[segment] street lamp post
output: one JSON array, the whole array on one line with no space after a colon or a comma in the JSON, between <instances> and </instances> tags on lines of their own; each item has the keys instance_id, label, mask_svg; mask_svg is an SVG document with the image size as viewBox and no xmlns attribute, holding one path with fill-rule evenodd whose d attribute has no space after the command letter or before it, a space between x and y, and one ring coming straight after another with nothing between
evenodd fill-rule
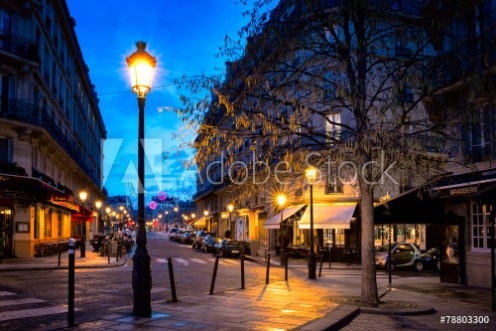
<instances>
[{"instance_id":1,"label":"street lamp post","mask_svg":"<svg viewBox=\"0 0 496 331\"><path fill-rule=\"evenodd\" d=\"M110 225L111 227L110 218L111 208L106 206L105 211L107 215L107 235L110 235Z\"/></svg>"},{"instance_id":2,"label":"street lamp post","mask_svg":"<svg viewBox=\"0 0 496 331\"><path fill-rule=\"evenodd\" d=\"M212 231L211 226L212 225L207 222L207 218L209 214L208 210L204 210L203 215L204 213L205 221L205 226L206 226L208 231L210 232Z\"/></svg>"},{"instance_id":3,"label":"street lamp post","mask_svg":"<svg viewBox=\"0 0 496 331\"><path fill-rule=\"evenodd\" d=\"M98 218L97 216L98 224L98 229L96 230L102 230L103 226L103 225L101 221L100 213L100 209L102 206L102 202L99 200L98 199L95 203L95 206L98 212Z\"/></svg>"},{"instance_id":4,"label":"street lamp post","mask_svg":"<svg viewBox=\"0 0 496 331\"><path fill-rule=\"evenodd\" d=\"M287 197L285 195L281 194L277 196L277 202L280 207L281 211L281 220L280 224L281 228L281 241L280 258L281 266L282 266L286 265L287 261L285 254L286 254L285 249L285 244L286 230L284 229L283 218L283 210L285 205L287 201Z\"/></svg>"},{"instance_id":5,"label":"street lamp post","mask_svg":"<svg viewBox=\"0 0 496 331\"><path fill-rule=\"evenodd\" d=\"M151 288L152 284L150 264L150 257L148 253L146 245L147 241L145 226L144 176L144 114L146 95L151 90L151 86L154 69L156 65L156 59L145 51L146 47L146 42L136 42L137 51L126 59L131 75L132 91L138 95L139 120L138 147L138 226L136 238L137 247L133 259L133 265L132 282L134 295L133 314L136 316L147 317L151 317Z\"/></svg>"},{"instance_id":6,"label":"street lamp post","mask_svg":"<svg viewBox=\"0 0 496 331\"><path fill-rule=\"evenodd\" d=\"M117 224L116 219L116 212L114 211L112 211L111 214L113 222L112 223L112 234L115 235L116 230L115 228L116 222Z\"/></svg>"},{"instance_id":7,"label":"street lamp post","mask_svg":"<svg viewBox=\"0 0 496 331\"><path fill-rule=\"evenodd\" d=\"M85 258L86 235L86 225L84 217L85 202L88 196L87 192L83 190L79 192L79 197L82 203L81 214L81 241L82 241L81 245L80 256L81 258Z\"/></svg>"},{"instance_id":8,"label":"street lamp post","mask_svg":"<svg viewBox=\"0 0 496 331\"><path fill-rule=\"evenodd\" d=\"M179 208L178 207L174 207L173 209L174 213L174 215L173 219L175 223L178 223L178 218L177 220Z\"/></svg>"},{"instance_id":9,"label":"street lamp post","mask_svg":"<svg viewBox=\"0 0 496 331\"><path fill-rule=\"evenodd\" d=\"M120 213L119 212L120 217L119 222L119 230L123 231L122 230L123 228L124 212L124 206L120 205L119 207Z\"/></svg>"},{"instance_id":10,"label":"street lamp post","mask_svg":"<svg viewBox=\"0 0 496 331\"><path fill-rule=\"evenodd\" d=\"M314 234L313 211L313 184L317 177L317 169L310 167L305 170L305 177L310 187L310 249L308 257L308 279L316 279L316 258L314 250Z\"/></svg>"},{"instance_id":11,"label":"street lamp post","mask_svg":"<svg viewBox=\"0 0 496 331\"><path fill-rule=\"evenodd\" d=\"M229 204L227 207L229 212L228 227L230 236L231 238L234 234L232 230L231 232L231 220L232 222L231 218L232 212L234 208L233 204Z\"/></svg>"}]
</instances>

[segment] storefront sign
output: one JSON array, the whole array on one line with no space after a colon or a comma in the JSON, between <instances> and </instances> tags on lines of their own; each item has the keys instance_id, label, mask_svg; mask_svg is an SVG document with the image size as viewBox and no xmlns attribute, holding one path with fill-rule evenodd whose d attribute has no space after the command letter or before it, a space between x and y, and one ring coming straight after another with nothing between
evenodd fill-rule
<instances>
[{"instance_id":1,"label":"storefront sign","mask_svg":"<svg viewBox=\"0 0 496 331\"><path fill-rule=\"evenodd\" d=\"M449 195L452 196L459 196L471 194L476 193L478 193L478 186L467 186L469 187L465 187L449 189Z\"/></svg>"}]
</instances>

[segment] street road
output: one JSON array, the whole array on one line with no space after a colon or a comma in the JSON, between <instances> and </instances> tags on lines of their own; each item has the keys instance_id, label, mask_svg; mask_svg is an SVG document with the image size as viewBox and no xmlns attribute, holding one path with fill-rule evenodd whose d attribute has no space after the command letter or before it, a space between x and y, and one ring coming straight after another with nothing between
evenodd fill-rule
<instances>
[{"instance_id":1,"label":"street road","mask_svg":"<svg viewBox=\"0 0 496 331\"><path fill-rule=\"evenodd\" d=\"M15 271L0 273L0 330L21 330L63 326L67 325L68 274L66 270L38 270L36 271ZM215 259L213 255L191 249L191 245L185 245L169 241L164 233L148 232L148 248L151 258L152 280L152 301L170 300L171 296L167 258L172 256L177 297L192 295L209 292ZM131 280L132 274L132 260L130 259L125 266L115 268L85 269L76 269L75 303L76 313L75 322L80 323L92 320L99 316L111 314L118 307L132 306L133 296ZM240 259L220 258L215 287L215 292L241 287ZM252 261L245 261L245 284L248 286L265 282L265 267ZM271 267L271 281L281 280L285 276L282 268Z\"/></svg>"}]
</instances>

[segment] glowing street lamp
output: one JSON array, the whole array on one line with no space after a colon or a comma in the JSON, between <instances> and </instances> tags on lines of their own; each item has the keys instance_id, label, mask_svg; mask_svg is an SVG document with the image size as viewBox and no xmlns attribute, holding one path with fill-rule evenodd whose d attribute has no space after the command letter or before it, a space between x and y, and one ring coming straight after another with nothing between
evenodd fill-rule
<instances>
[{"instance_id":1,"label":"glowing street lamp","mask_svg":"<svg viewBox=\"0 0 496 331\"><path fill-rule=\"evenodd\" d=\"M134 297L133 308L133 315L143 317L151 317L151 280L150 257L147 250L146 244L147 242L145 224L144 175L144 114L146 95L151 89L153 74L156 64L156 59L145 51L146 47L146 43L141 41L136 43L137 51L130 56L126 58L130 73L132 89L138 96L139 119L138 148L138 224L136 239L137 247L133 259L133 271L132 284Z\"/></svg>"},{"instance_id":2,"label":"glowing street lamp","mask_svg":"<svg viewBox=\"0 0 496 331\"><path fill-rule=\"evenodd\" d=\"M102 202L99 200L98 199L95 203L95 206L98 212L98 231L102 231L103 226L103 222L102 224L100 214L100 209L102 206Z\"/></svg>"},{"instance_id":3,"label":"glowing street lamp","mask_svg":"<svg viewBox=\"0 0 496 331\"><path fill-rule=\"evenodd\" d=\"M308 279L316 279L316 258L314 250L314 234L313 211L313 184L317 178L318 169L310 167L305 170L305 177L310 187L310 249L308 257Z\"/></svg>"},{"instance_id":4,"label":"glowing street lamp","mask_svg":"<svg viewBox=\"0 0 496 331\"><path fill-rule=\"evenodd\" d=\"M119 212L118 218L119 218L118 222L119 230L122 230L123 226L124 215L125 207L122 205L120 205L119 208L120 214Z\"/></svg>"},{"instance_id":5,"label":"glowing street lamp","mask_svg":"<svg viewBox=\"0 0 496 331\"><path fill-rule=\"evenodd\" d=\"M112 210L111 208L107 206L105 209L105 211L107 215L107 234L110 234L110 214Z\"/></svg>"},{"instance_id":6,"label":"glowing street lamp","mask_svg":"<svg viewBox=\"0 0 496 331\"><path fill-rule=\"evenodd\" d=\"M86 226L84 216L85 201L86 201L88 194L85 190L79 192L79 197L82 203L81 214L81 238L82 242L81 246L80 255L81 258L85 258L86 235Z\"/></svg>"},{"instance_id":7,"label":"glowing street lamp","mask_svg":"<svg viewBox=\"0 0 496 331\"><path fill-rule=\"evenodd\" d=\"M285 232L283 222L283 209L287 202L287 196L283 194L279 194L276 199L277 202L281 210L281 231L283 231L282 235L281 236L281 247L280 256L281 266L286 265L287 261L287 259L285 255Z\"/></svg>"},{"instance_id":8,"label":"glowing street lamp","mask_svg":"<svg viewBox=\"0 0 496 331\"><path fill-rule=\"evenodd\" d=\"M229 223L228 227L230 232L230 237L234 235L233 234L231 230L230 231L231 227L231 215L234 209L234 205L233 204L229 204L227 207L227 208L229 212Z\"/></svg>"}]
</instances>

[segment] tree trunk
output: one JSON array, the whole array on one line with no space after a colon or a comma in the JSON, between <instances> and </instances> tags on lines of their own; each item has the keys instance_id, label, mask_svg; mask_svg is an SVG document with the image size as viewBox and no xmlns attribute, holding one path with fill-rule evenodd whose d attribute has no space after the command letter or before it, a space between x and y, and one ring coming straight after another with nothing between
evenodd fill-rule
<instances>
[{"instance_id":1,"label":"tree trunk","mask_svg":"<svg viewBox=\"0 0 496 331\"><path fill-rule=\"evenodd\" d=\"M361 265L362 269L361 292L361 303L370 306L377 307L379 303L376 278L375 259L374 234L374 225L373 192L370 187L370 185L361 180L360 187L361 201L360 205L361 217L361 244Z\"/></svg>"}]
</instances>

